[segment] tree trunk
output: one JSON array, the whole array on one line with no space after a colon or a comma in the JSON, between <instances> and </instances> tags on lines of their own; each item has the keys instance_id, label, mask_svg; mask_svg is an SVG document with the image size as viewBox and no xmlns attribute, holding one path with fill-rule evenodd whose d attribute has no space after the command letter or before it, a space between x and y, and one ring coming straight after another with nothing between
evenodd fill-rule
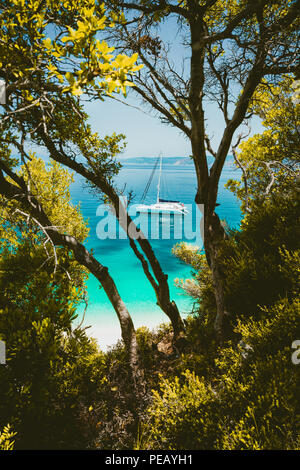
<instances>
[{"instance_id":1,"label":"tree trunk","mask_svg":"<svg viewBox=\"0 0 300 470\"><path fill-rule=\"evenodd\" d=\"M219 257L219 250L221 243L226 237L225 231L218 216L215 212L209 212L208 207L205 211L204 226L204 244L207 261L211 270L216 306L216 314L214 326L220 346L223 342L223 322L225 311L223 276L220 270Z\"/></svg>"},{"instance_id":2,"label":"tree trunk","mask_svg":"<svg viewBox=\"0 0 300 470\"><path fill-rule=\"evenodd\" d=\"M133 322L129 312L119 293L114 281L108 272L108 268L103 266L86 250L84 246L78 243L77 240L72 237L67 237L72 239L65 242L63 241L59 241L73 251L76 260L90 271L98 280L101 284L113 307L118 317L121 329L121 334L128 356L129 363L134 386L137 390L140 390L143 374L139 361L139 354L136 334Z\"/></svg>"},{"instance_id":3,"label":"tree trunk","mask_svg":"<svg viewBox=\"0 0 300 470\"><path fill-rule=\"evenodd\" d=\"M197 193L195 199L196 204L200 204L204 205L204 245L207 261L212 273L213 285L217 311L215 321L215 328L218 339L221 345L223 338L223 319L225 310L223 288L222 276L220 272L218 258L218 246L220 242L225 236L225 232L219 219L214 210L215 208L218 184L213 184L210 177L207 163L205 143L205 122L203 105L204 67L205 50L202 44L203 34L204 36L203 24L201 20L196 20L191 25L191 41L192 45L191 66L191 80L189 100L191 115L191 142L194 162L197 178Z\"/></svg>"},{"instance_id":4,"label":"tree trunk","mask_svg":"<svg viewBox=\"0 0 300 470\"><path fill-rule=\"evenodd\" d=\"M170 294L168 282L168 276L163 272L148 240L144 238L140 238L138 241L148 259L156 278L155 287L152 282L154 288L157 300L157 303L162 310L167 315L171 322L174 334L174 339L175 343L185 336L185 327L176 303L170 299ZM145 270L145 266L142 263L146 276L150 275Z\"/></svg>"},{"instance_id":5,"label":"tree trunk","mask_svg":"<svg viewBox=\"0 0 300 470\"><path fill-rule=\"evenodd\" d=\"M171 322L173 330L173 344L179 348L184 345L185 331L185 327L176 304L175 302L170 300L169 286L167 280L168 276L164 274L153 252L148 240L142 238L138 240L140 244L144 244L144 249L147 253L147 258L151 260L150 264L155 272L156 280L150 272L148 264L143 255L139 251L134 240L130 237L130 244L135 254L141 262L144 272L155 292L157 300L157 304L169 318ZM159 282L156 281L157 278Z\"/></svg>"},{"instance_id":6,"label":"tree trunk","mask_svg":"<svg viewBox=\"0 0 300 470\"><path fill-rule=\"evenodd\" d=\"M9 199L14 199L22 205L26 211L30 214L52 241L54 245L66 247L73 252L75 258L78 263L85 267L96 277L103 287L113 307L116 312L120 323L122 336L127 353L134 386L136 390L141 391L143 375L143 372L139 363L139 353L135 329L130 315L107 268L94 258L84 246L74 237L60 233L56 227L52 226L51 222L37 199L26 190L26 186L22 179L9 170L7 170L10 177L22 185L22 189L6 180L0 170L0 194Z\"/></svg>"}]
</instances>

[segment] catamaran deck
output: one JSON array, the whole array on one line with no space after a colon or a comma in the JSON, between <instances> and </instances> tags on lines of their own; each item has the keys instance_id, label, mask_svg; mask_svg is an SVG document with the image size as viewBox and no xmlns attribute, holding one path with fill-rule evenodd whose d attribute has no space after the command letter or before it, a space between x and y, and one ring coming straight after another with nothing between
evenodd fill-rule
<instances>
[{"instance_id":1,"label":"catamaran deck","mask_svg":"<svg viewBox=\"0 0 300 470\"><path fill-rule=\"evenodd\" d=\"M141 204L136 207L136 211L142 213L167 213L182 214L184 215L188 213L187 209L186 209L182 203L166 202L160 202L153 204L149 205Z\"/></svg>"}]
</instances>

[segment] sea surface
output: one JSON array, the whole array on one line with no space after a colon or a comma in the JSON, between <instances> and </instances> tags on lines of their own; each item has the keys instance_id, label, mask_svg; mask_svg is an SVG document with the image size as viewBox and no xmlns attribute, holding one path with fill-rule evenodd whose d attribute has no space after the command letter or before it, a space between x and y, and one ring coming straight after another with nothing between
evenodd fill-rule
<instances>
[{"instance_id":1,"label":"sea surface","mask_svg":"<svg viewBox=\"0 0 300 470\"><path fill-rule=\"evenodd\" d=\"M160 198L179 200L189 208L189 214L184 217L180 216L171 217L158 215L151 217L144 214L139 217L135 210L135 204L139 204L156 159L150 166L148 157L146 164L126 162L115 180L115 184L125 196L131 191L134 197L129 206L133 217L150 239L154 250L164 270L168 275L171 296L177 303L183 317L192 310L192 301L173 283L176 278L191 278L191 269L172 255L172 247L181 240L202 247L202 242L198 229L201 216L194 203L196 188L196 179L193 165L168 163L168 159L164 158ZM90 228L89 236L86 242L86 247L93 250L94 255L103 265L107 266L133 319L135 327L146 326L151 329L169 320L156 304L155 294L144 273L139 260L135 257L122 229L119 228L115 218L107 206L102 203L101 196L92 191L81 178L76 178L71 187L72 202L76 204L80 202L81 210ZM83 326L89 327L87 331L89 335L95 337L103 350L112 345L120 338L120 329L117 317L103 289L99 288L99 282L91 275L88 281L88 305L83 319L84 304L78 308L78 319L75 320L75 324L83 321ZM220 182L217 211L221 219L226 221L229 226L238 228L241 217L239 203L232 193L223 187L229 178L240 179L240 172L234 167L232 157L228 155ZM158 178L158 171L154 175L145 200L146 204L156 203Z\"/></svg>"}]
</instances>

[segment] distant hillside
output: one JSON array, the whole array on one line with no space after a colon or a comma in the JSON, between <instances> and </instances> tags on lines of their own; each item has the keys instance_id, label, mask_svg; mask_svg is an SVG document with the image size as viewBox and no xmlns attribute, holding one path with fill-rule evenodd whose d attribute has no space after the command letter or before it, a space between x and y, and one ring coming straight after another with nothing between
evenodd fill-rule
<instances>
[{"instance_id":1,"label":"distant hillside","mask_svg":"<svg viewBox=\"0 0 300 470\"><path fill-rule=\"evenodd\" d=\"M153 157L119 157L119 161L125 166L148 166L153 167L157 158L157 156ZM193 160L189 157L163 157L163 166L193 166ZM226 160L225 167L231 167L235 169L233 155L228 155ZM209 168L215 159L211 155L207 155L208 162Z\"/></svg>"},{"instance_id":2,"label":"distant hillside","mask_svg":"<svg viewBox=\"0 0 300 470\"><path fill-rule=\"evenodd\" d=\"M123 165L147 165L153 166L157 157L142 157L122 158L121 156L120 161ZM193 163L191 158L189 157L164 157L163 163L164 165L181 166L192 165Z\"/></svg>"}]
</instances>

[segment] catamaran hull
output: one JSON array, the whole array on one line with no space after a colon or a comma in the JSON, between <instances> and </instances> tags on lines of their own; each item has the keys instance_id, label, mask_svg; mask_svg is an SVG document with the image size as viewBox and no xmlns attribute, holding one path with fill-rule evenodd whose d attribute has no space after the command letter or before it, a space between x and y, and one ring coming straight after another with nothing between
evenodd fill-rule
<instances>
[{"instance_id":1,"label":"catamaran hull","mask_svg":"<svg viewBox=\"0 0 300 470\"><path fill-rule=\"evenodd\" d=\"M167 203L169 204L161 203L155 203L157 204L147 205L140 205L136 207L136 211L142 213L152 213L173 214L180 214L184 215L188 214L188 212L186 208L182 205L178 203Z\"/></svg>"}]
</instances>

